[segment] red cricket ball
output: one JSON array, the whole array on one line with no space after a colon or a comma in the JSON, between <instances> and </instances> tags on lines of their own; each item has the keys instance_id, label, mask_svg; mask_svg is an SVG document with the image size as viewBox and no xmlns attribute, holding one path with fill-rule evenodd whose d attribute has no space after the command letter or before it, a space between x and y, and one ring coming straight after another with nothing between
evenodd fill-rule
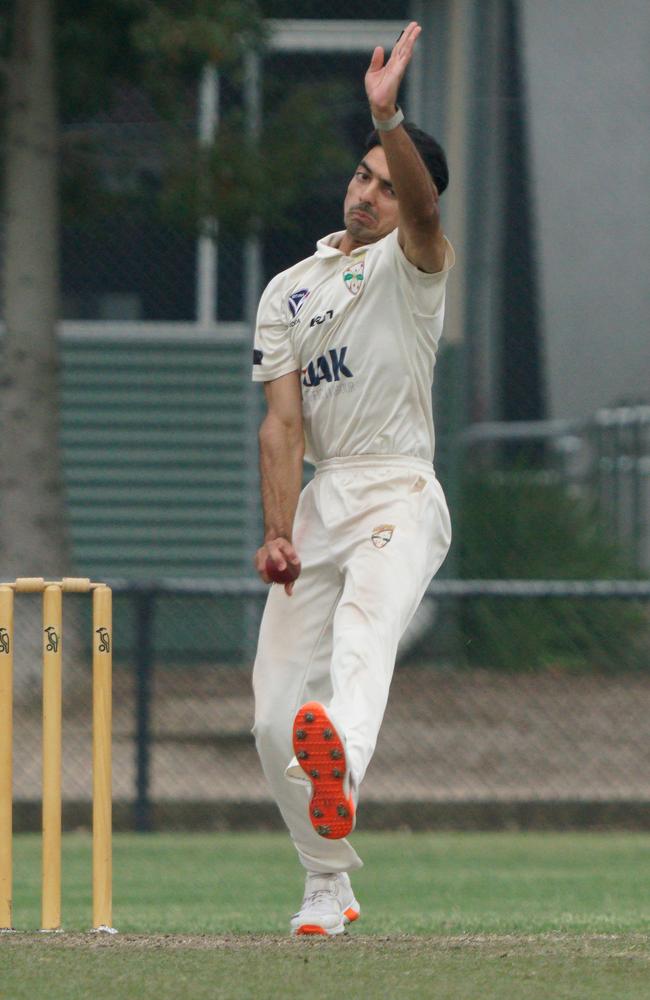
<instances>
[{"instance_id":1,"label":"red cricket ball","mask_svg":"<svg viewBox=\"0 0 650 1000\"><path fill-rule=\"evenodd\" d=\"M300 564L296 565L287 561L285 568L280 571L269 556L266 561L265 568L266 573L273 582L283 584L290 583L297 579L300 573Z\"/></svg>"}]
</instances>

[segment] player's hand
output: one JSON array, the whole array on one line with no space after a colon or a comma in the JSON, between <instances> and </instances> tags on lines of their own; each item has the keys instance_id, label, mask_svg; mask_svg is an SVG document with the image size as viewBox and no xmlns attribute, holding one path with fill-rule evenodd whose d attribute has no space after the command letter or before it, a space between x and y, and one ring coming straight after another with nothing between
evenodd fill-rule
<instances>
[{"instance_id":1,"label":"player's hand","mask_svg":"<svg viewBox=\"0 0 650 1000\"><path fill-rule=\"evenodd\" d=\"M254 560L256 570L263 581L268 584L273 582L268 572L267 562L271 562L279 572L289 569L297 578L301 569L300 559L292 543L283 537L267 540L257 551ZM295 579L290 582L285 583L284 588L287 595L291 596L295 582Z\"/></svg>"},{"instance_id":2,"label":"player's hand","mask_svg":"<svg viewBox=\"0 0 650 1000\"><path fill-rule=\"evenodd\" d=\"M380 46L375 48L365 78L365 88L372 112L376 118L390 118L395 112L399 88L407 67L411 59L415 43L422 30L418 23L413 21L405 29L395 44L388 60L384 65L384 49Z\"/></svg>"}]
</instances>

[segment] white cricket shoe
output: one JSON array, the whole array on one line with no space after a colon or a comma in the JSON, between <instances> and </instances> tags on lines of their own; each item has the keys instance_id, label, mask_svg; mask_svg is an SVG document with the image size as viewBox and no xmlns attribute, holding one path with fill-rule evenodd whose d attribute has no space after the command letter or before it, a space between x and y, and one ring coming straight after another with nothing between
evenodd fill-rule
<instances>
[{"instance_id":1,"label":"white cricket shoe","mask_svg":"<svg viewBox=\"0 0 650 1000\"><path fill-rule=\"evenodd\" d=\"M291 919L291 935L336 935L344 932L346 924L357 920L360 915L360 906L354 895L348 874L344 873L308 873L305 882L305 891L300 910Z\"/></svg>"}]
</instances>

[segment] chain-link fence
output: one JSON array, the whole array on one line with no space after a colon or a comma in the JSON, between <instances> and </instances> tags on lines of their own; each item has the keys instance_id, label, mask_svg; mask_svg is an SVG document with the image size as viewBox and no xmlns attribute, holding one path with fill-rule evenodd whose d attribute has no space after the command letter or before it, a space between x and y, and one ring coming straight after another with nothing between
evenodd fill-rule
<instances>
[{"instance_id":1,"label":"chain-link fence","mask_svg":"<svg viewBox=\"0 0 650 1000\"><path fill-rule=\"evenodd\" d=\"M173 117L166 116L151 93L116 78L112 99L91 122L63 122L62 160L64 183L61 286L63 319L77 321L196 323L203 328L251 320L262 285L281 270L313 252L316 239L341 226L343 193L370 127L362 82L375 41L390 48L409 16L407 1L377 3L372 20L363 20L347 5L330 5L325 20L317 4L304 4L298 13L288 5L271 3L265 26L266 44L233 67L206 66L201 74L190 79ZM203 175L196 163L205 160Z\"/></svg>"},{"instance_id":2,"label":"chain-link fence","mask_svg":"<svg viewBox=\"0 0 650 1000\"><path fill-rule=\"evenodd\" d=\"M526 822L526 814L548 823L646 822L650 808L650 675L650 583L442 582L432 585L419 619L403 643L383 729L361 796L371 825L397 822L408 826ZM239 652L229 664L220 659L218 622L233 599L261 605L261 585L172 581L152 587L115 584L114 791L117 825L142 828L277 824L250 733L253 715L250 669L242 648L255 634L239 635ZM81 648L90 628L83 598L67 597L63 647L72 646L66 669L64 724L64 792L68 825L88 822L91 772L90 670ZM15 651L17 679L15 793L18 826L35 822L40 794L40 601L21 597L17 603ZM489 663L491 631L504 640L504 624L510 634L512 661L503 670ZM607 634L617 622L622 634L606 663L592 630L599 621ZM554 625L541 667L538 656L545 637L522 643L536 621ZM466 655L469 644L486 647L484 664L480 652Z\"/></svg>"},{"instance_id":3,"label":"chain-link fence","mask_svg":"<svg viewBox=\"0 0 650 1000\"><path fill-rule=\"evenodd\" d=\"M531 506L525 494L528 490L538 506L546 502L549 525L559 518L558 506L569 504L577 514L582 506L583 523L600 536L593 548L599 550L603 559L599 573L605 577L614 574L647 572L650 567L650 406L638 405L599 409L590 419L478 424L469 427L460 438L465 483L482 483L484 495L500 493L522 509L515 515L523 523ZM577 550L580 541L574 537L572 545L548 552L546 573L567 572L572 548ZM510 565L510 576L529 575L530 551L525 551L521 567L516 573ZM489 534L498 534L493 525Z\"/></svg>"},{"instance_id":4,"label":"chain-link fence","mask_svg":"<svg viewBox=\"0 0 650 1000\"><path fill-rule=\"evenodd\" d=\"M267 1L266 43L228 67L193 63L172 116L165 114L143 75L116 72L103 107L81 122L62 105L61 158L62 448L75 573L120 580L115 593L114 789L116 825L140 828L278 823L253 746L250 674L263 598L250 566L260 526L255 440L262 395L249 382L252 320L261 288L272 275L312 252L316 239L341 227L341 200L370 123L362 81L374 44L390 46L406 20L416 18L424 29L401 95L407 115L441 140L449 155L451 183L442 200L445 228L459 252L447 299L444 341L435 370L436 468L453 510L454 541L450 555L403 642L386 718L362 794L361 824L649 823L650 596L642 578L650 571L650 445L647 282L635 262L650 255L643 171L648 103L645 72L646 4L629 0L615 6L521 0L377 0L370 21L342 0L328 4ZM65 604L64 796L67 826L90 821L90 615L81 597ZM37 598L20 597L16 622L16 824L37 826L40 791L40 607ZM172 586L171 577L192 578L192 585Z\"/></svg>"}]
</instances>

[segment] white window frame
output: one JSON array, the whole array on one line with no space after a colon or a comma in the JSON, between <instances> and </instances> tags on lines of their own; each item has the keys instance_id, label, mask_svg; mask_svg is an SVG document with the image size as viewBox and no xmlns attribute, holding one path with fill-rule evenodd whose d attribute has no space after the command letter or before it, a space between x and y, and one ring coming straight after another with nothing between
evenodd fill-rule
<instances>
[{"instance_id":1,"label":"white window frame","mask_svg":"<svg viewBox=\"0 0 650 1000\"><path fill-rule=\"evenodd\" d=\"M87 339L109 334L111 339L209 339L245 339L249 337L261 288L262 263L260 241L256 238L247 239L244 252L244 317L243 321L227 322L220 321L217 314L218 230L216 220L207 218L202 221L196 244L197 265L194 321L183 322L84 320L66 321L60 324L62 336L72 339ZM269 19L266 23L269 38L267 51L274 53L372 53L374 46L381 45L389 51L404 26L403 20ZM219 123L220 107L219 75L215 66L209 64L204 67L199 84L197 128L200 145L207 147L214 141ZM250 52L245 60L244 102L250 134L258 134L261 126L261 85L263 56ZM414 100L417 94L417 86L411 86L409 97Z\"/></svg>"}]
</instances>

